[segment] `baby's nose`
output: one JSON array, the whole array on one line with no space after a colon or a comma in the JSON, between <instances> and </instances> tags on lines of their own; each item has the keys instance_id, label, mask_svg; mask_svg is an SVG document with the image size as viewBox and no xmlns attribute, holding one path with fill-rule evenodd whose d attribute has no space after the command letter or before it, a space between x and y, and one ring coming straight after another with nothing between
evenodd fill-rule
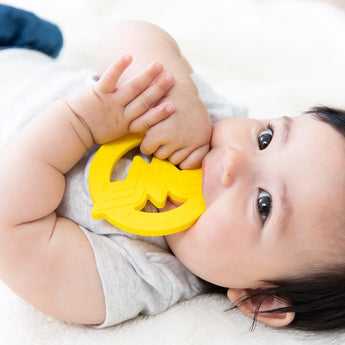
<instances>
[{"instance_id":1,"label":"baby's nose","mask_svg":"<svg viewBox=\"0 0 345 345\"><path fill-rule=\"evenodd\" d=\"M221 164L223 170L222 175L222 185L225 187L230 187L235 180L239 174L243 173L243 170L247 165L245 154L241 151L231 147L227 147L224 151Z\"/></svg>"}]
</instances>

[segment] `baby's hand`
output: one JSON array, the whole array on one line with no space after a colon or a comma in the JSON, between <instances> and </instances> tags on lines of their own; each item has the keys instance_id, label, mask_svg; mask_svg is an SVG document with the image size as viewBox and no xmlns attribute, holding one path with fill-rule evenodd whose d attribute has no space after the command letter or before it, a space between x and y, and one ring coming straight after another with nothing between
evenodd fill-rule
<instances>
[{"instance_id":1,"label":"baby's hand","mask_svg":"<svg viewBox=\"0 0 345 345\"><path fill-rule=\"evenodd\" d=\"M204 157L209 150L209 146L212 128L209 116L206 108L199 98L196 89L180 88L175 85L167 97L176 107L174 114L164 120L149 128L145 137L141 145L141 150L145 155L153 154L158 158L163 159L167 159L175 165L179 165L180 169L192 169L199 168ZM139 118L130 125L133 126L141 120Z\"/></svg>"},{"instance_id":2,"label":"baby's hand","mask_svg":"<svg viewBox=\"0 0 345 345\"><path fill-rule=\"evenodd\" d=\"M130 64L133 59L128 55L124 55L110 66L93 86L77 93L67 99L67 104L73 112L87 127L96 143L101 144L120 137L128 133L132 121L141 116L141 120L135 127L135 131L142 131L165 119L174 112L174 105L170 102L161 102L158 106L157 104L173 85L174 80L171 74L163 72L163 66L157 62L153 63L142 72L130 80L118 85L118 81L122 74Z\"/></svg>"}]
</instances>

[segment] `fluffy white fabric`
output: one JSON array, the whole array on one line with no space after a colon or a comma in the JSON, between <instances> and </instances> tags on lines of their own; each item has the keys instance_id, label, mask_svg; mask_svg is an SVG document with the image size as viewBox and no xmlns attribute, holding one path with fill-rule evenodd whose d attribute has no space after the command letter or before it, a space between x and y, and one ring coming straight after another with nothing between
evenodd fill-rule
<instances>
[{"instance_id":1,"label":"fluffy white fabric","mask_svg":"<svg viewBox=\"0 0 345 345\"><path fill-rule=\"evenodd\" d=\"M313 105L322 104L345 107L345 70L344 66L345 56L344 36L345 30L345 13L318 0L177 0L173 1L137 0L62 0L53 2L44 0L11 0L6 3L30 10L58 24L63 31L65 38L65 47L60 57L61 63L71 67L90 67L98 38L111 21L123 19L139 19L148 20L162 26L176 38L184 54L198 72L220 92L234 101L248 104L252 117L267 117L297 114ZM345 344L345 336L341 333L314 334L285 330L279 331L259 325L254 332L248 331L252 322L238 311L225 312L225 297L212 295L202 296L175 306L162 314L154 317L141 317L118 326L103 330L98 330L74 326L53 320L28 306L1 284L0 289L0 342L7 345L18 344L34 345L104 344L160 344L211 344L281 344Z\"/></svg>"}]
</instances>

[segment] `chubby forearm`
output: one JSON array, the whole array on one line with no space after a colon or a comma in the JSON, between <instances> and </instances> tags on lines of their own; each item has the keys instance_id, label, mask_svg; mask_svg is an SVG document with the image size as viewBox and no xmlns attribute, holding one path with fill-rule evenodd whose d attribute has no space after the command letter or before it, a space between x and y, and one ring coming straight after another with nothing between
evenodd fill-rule
<instances>
[{"instance_id":1,"label":"chubby forearm","mask_svg":"<svg viewBox=\"0 0 345 345\"><path fill-rule=\"evenodd\" d=\"M1 190L0 207L2 223L6 220L12 224L20 224L44 217L55 210L60 202L63 194L65 185L64 174L74 166L93 143L91 134L81 121L75 115L63 100L51 105L40 114L21 131L2 149L1 156L0 189Z\"/></svg>"},{"instance_id":2,"label":"chubby forearm","mask_svg":"<svg viewBox=\"0 0 345 345\"><path fill-rule=\"evenodd\" d=\"M85 153L89 149L93 146L94 142L91 131L84 121L82 116L78 116L71 108L66 100L62 99L54 103L44 110L18 135L18 140L27 142L28 145L22 142L20 145L27 153L31 158L45 162L63 174L69 171L80 159ZM26 152L20 152L22 156Z\"/></svg>"}]
</instances>

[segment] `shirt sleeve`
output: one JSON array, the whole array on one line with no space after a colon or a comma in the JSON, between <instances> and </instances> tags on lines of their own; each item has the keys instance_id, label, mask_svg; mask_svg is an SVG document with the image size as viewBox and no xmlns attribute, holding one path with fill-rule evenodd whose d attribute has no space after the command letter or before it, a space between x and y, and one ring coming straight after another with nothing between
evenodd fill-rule
<instances>
[{"instance_id":1,"label":"shirt sleeve","mask_svg":"<svg viewBox=\"0 0 345 345\"><path fill-rule=\"evenodd\" d=\"M114 325L133 318L140 314L147 315L156 315L179 301L189 299L202 292L207 291L207 285L184 267L170 252L142 240L119 235L98 235L81 227L88 238L93 250L104 293L106 308L106 320L95 328L102 328Z\"/></svg>"}]
</instances>

